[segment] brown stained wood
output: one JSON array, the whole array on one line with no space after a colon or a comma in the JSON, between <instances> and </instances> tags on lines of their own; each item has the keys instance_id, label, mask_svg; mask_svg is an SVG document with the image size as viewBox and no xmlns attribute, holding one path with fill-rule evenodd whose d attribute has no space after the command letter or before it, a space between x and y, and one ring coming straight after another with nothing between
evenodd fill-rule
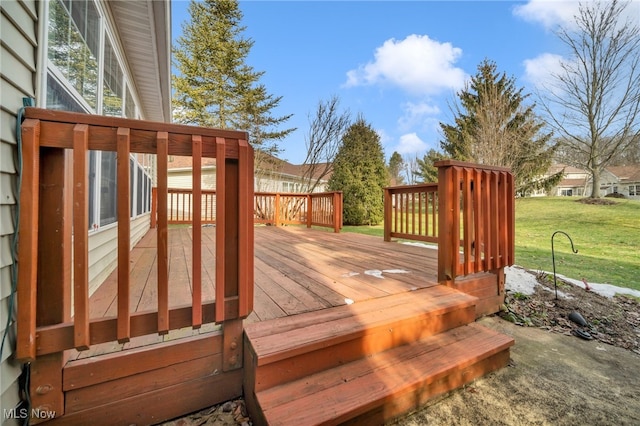
<instances>
[{"instance_id":1,"label":"brown stained wood","mask_svg":"<svg viewBox=\"0 0 640 426\"><path fill-rule=\"evenodd\" d=\"M372 410L346 422L342 423L343 426L353 426L357 425L368 426L374 424L384 424L397 417L419 408L438 396L444 394L452 389L459 388L476 379L508 365L510 352L505 350L482 360L462 370L455 370L445 377L421 386L416 386L405 391Z\"/></svg>"},{"instance_id":2,"label":"brown stained wood","mask_svg":"<svg viewBox=\"0 0 640 426\"><path fill-rule=\"evenodd\" d=\"M88 125L76 125L74 129L73 172L73 211L74 243L73 249L74 275L74 342L76 349L81 350L88 349L90 343L89 328L88 257L88 231L89 227L88 210Z\"/></svg>"},{"instance_id":3,"label":"brown stained wood","mask_svg":"<svg viewBox=\"0 0 640 426\"><path fill-rule=\"evenodd\" d=\"M117 297L118 309L117 336L120 343L128 342L130 335L129 287L130 243L130 132L129 128L118 128L117 133L117 206L118 228L118 290Z\"/></svg>"},{"instance_id":4,"label":"brown stained wood","mask_svg":"<svg viewBox=\"0 0 640 426\"><path fill-rule=\"evenodd\" d=\"M112 403L116 397L120 400L187 382L212 375L222 370L221 353L217 353L189 360L137 374L66 392L66 413L68 414Z\"/></svg>"},{"instance_id":5,"label":"brown stained wood","mask_svg":"<svg viewBox=\"0 0 640 426\"><path fill-rule=\"evenodd\" d=\"M232 370L241 368L243 357L242 353L243 347L243 326L242 319L232 319L224 322L222 326L223 342L223 356L222 365L223 371L227 372Z\"/></svg>"},{"instance_id":6,"label":"brown stained wood","mask_svg":"<svg viewBox=\"0 0 640 426\"><path fill-rule=\"evenodd\" d=\"M481 222L482 212L482 194L481 189L483 184L482 181L482 174L479 170L474 170L473 179L474 184L473 193L473 210L474 242L475 244L473 252L475 260L474 272L478 272L482 270L482 254L483 238Z\"/></svg>"},{"instance_id":7,"label":"brown stained wood","mask_svg":"<svg viewBox=\"0 0 640 426\"><path fill-rule=\"evenodd\" d=\"M38 327L61 323L70 321L71 309L72 228L73 224L73 171L71 154L59 149L40 148L40 170L39 199L42 206L59 206L55 209L39 209L39 244L36 323ZM31 402L33 407L53 407L50 409L63 414L64 406L64 395L60 386L62 378L62 367L65 361L64 352L32 361L31 369L37 371L37 380L30 383ZM45 393L36 391L43 385L51 390Z\"/></svg>"},{"instance_id":8,"label":"brown stained wood","mask_svg":"<svg viewBox=\"0 0 640 426\"><path fill-rule=\"evenodd\" d=\"M157 242L158 257L157 258L158 271L157 275L158 327L158 331L161 335L167 333L170 328L169 322L168 277L168 254L167 194L168 188L168 134L165 132L157 132L157 161L158 173L157 177L158 187L158 219Z\"/></svg>"},{"instance_id":9,"label":"brown stained wood","mask_svg":"<svg viewBox=\"0 0 640 426\"><path fill-rule=\"evenodd\" d=\"M439 312L421 314L398 321L372 327L365 333L349 339L338 339L314 350L260 366L256 374L256 392L307 376L385 351L403 345L467 324L475 320L475 305L461 305L460 307Z\"/></svg>"},{"instance_id":10,"label":"brown stained wood","mask_svg":"<svg viewBox=\"0 0 640 426\"><path fill-rule=\"evenodd\" d=\"M17 291L20 296L17 301L17 317L16 358L23 361L33 361L36 356L36 310L38 249L39 227L38 229L39 213L40 147L39 142L40 124L38 120L26 119L22 124L22 147L23 167L20 200L20 249L18 253L18 276Z\"/></svg>"},{"instance_id":11,"label":"brown stained wood","mask_svg":"<svg viewBox=\"0 0 640 426\"><path fill-rule=\"evenodd\" d=\"M216 274L216 300L221 301L225 300L226 272L226 249L225 244L227 225L226 210L225 205L227 201L226 196L227 192L226 188L227 184L226 175L226 160L224 156L225 148L225 140L219 137L216 141L216 146L218 157L216 165L216 180L217 184L216 205L216 262L215 266ZM224 322L225 316L220 304L218 304L218 309L216 312L216 322Z\"/></svg>"},{"instance_id":12,"label":"brown stained wood","mask_svg":"<svg viewBox=\"0 0 640 426\"><path fill-rule=\"evenodd\" d=\"M338 424L367 413L386 401L440 380L469 368L508 349L513 343L512 339L471 325L464 337L449 344L439 342L447 333L434 336L423 341L401 347L315 375L313 382L302 380L258 393L258 398L268 423L272 425L287 424L320 424L327 422ZM456 381L451 383L449 390L464 384Z\"/></svg>"},{"instance_id":13,"label":"brown stained wood","mask_svg":"<svg viewBox=\"0 0 640 426\"><path fill-rule=\"evenodd\" d=\"M197 336L166 342L159 347L155 345L132 349L119 353L103 355L99 357L71 362L65 367L64 382L64 391L78 389L94 385L169 366L190 360L200 358L214 354L220 354L222 350L222 333L211 333L204 336Z\"/></svg>"},{"instance_id":14,"label":"brown stained wood","mask_svg":"<svg viewBox=\"0 0 640 426\"><path fill-rule=\"evenodd\" d=\"M39 327L36 332L37 356L53 353L74 347L73 330L73 323L68 322L52 326ZM100 319L94 319L90 321L90 327L91 345L113 341L117 340L116 329L116 317ZM131 337L142 336L157 332L157 311L136 313L131 316ZM172 329L179 329L191 326L191 305L173 308L169 312L169 317ZM203 324L214 322L215 302L203 303ZM236 298L225 301L225 315L232 316L238 316L238 302Z\"/></svg>"},{"instance_id":15,"label":"brown stained wood","mask_svg":"<svg viewBox=\"0 0 640 426\"><path fill-rule=\"evenodd\" d=\"M192 299L193 313L192 322L193 328L199 328L201 325L202 311L201 313L202 295L202 214L202 197L201 188L202 184L201 177L201 164L202 140L198 135L192 138L193 155L192 162L192 170L193 206L192 210L193 214L192 257Z\"/></svg>"},{"instance_id":16,"label":"brown stained wood","mask_svg":"<svg viewBox=\"0 0 640 426\"><path fill-rule=\"evenodd\" d=\"M413 322L422 315L435 317L451 311L470 308L473 314L475 298L459 293L437 298L413 301L409 307L406 301L394 306L391 300L388 301L389 305L384 304L384 309L365 312L356 315L352 313L346 317L326 323L318 323L285 331L265 338L252 340L256 353L260 354L258 365L263 365L312 351L373 333L380 327L387 330L392 329L406 321Z\"/></svg>"},{"instance_id":17,"label":"brown stained wood","mask_svg":"<svg viewBox=\"0 0 640 426\"><path fill-rule=\"evenodd\" d=\"M471 263L472 263L472 238L471 236L473 231L472 226L473 210L472 201L472 186L471 169L465 167L463 170L463 223L463 239L464 253L463 257L464 267L464 275L467 275L473 271Z\"/></svg>"},{"instance_id":18,"label":"brown stained wood","mask_svg":"<svg viewBox=\"0 0 640 426\"><path fill-rule=\"evenodd\" d=\"M74 124L90 124L90 135L89 150L117 151L116 137L117 127L130 128L132 141L131 152L156 154L156 132L168 133L168 149L170 155L187 156L192 156L191 141L191 135L200 135L207 150L203 150L203 157L215 157L217 153L214 146L216 138L222 138L229 142L225 154L226 158L237 158L238 154L237 139L248 140L247 133L243 132L157 122L76 113L34 108L26 108L24 116L28 119L33 118L42 120L42 141L41 146L46 146L58 148L72 148L72 133Z\"/></svg>"},{"instance_id":19,"label":"brown stained wood","mask_svg":"<svg viewBox=\"0 0 640 426\"><path fill-rule=\"evenodd\" d=\"M238 221L238 281L239 313L242 318L246 317L251 313L253 306L254 264L254 256L253 245L254 241L253 232L253 212L252 205L254 197L253 189L254 187L253 174L253 152L246 140L239 141L238 178L238 208L237 212L240 217Z\"/></svg>"},{"instance_id":20,"label":"brown stained wood","mask_svg":"<svg viewBox=\"0 0 640 426\"><path fill-rule=\"evenodd\" d=\"M118 424L128 425L137 424L156 424L227 401L240 397L242 393L242 369L226 373L210 375L123 399L115 399L110 403L67 415L48 423L55 426L59 425Z\"/></svg>"}]
</instances>

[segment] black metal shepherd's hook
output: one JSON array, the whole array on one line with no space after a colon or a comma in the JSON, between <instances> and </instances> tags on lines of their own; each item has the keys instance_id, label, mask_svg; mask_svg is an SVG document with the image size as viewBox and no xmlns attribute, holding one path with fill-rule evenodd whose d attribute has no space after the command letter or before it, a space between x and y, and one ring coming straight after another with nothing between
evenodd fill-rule
<instances>
[{"instance_id":1,"label":"black metal shepherd's hook","mask_svg":"<svg viewBox=\"0 0 640 426\"><path fill-rule=\"evenodd\" d=\"M569 240L571 243L571 248L574 254L578 254L578 250L574 248L574 244L571 238L566 232L562 231L557 231L552 234L551 241L552 252L553 272L554 277L555 297L556 301L558 298L557 289L556 270L555 263L554 242L553 240L556 234L560 233L565 235Z\"/></svg>"}]
</instances>

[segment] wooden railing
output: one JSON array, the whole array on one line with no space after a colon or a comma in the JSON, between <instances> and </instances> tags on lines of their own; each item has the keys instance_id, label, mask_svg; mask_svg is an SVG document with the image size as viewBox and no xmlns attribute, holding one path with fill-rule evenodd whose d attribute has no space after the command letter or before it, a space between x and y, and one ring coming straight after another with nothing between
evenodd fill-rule
<instances>
[{"instance_id":1,"label":"wooden railing","mask_svg":"<svg viewBox=\"0 0 640 426\"><path fill-rule=\"evenodd\" d=\"M334 192L302 194L294 193L278 193L256 192L254 196L253 211L253 221L257 224L266 224L275 226L290 225L301 225L325 227L331 228L338 233L342 227L342 192ZM168 224L181 224L192 223L193 211L193 189L178 189L170 188L168 206ZM202 190L201 216L203 224L216 222L216 190ZM155 228L156 218L156 202L152 200L151 226Z\"/></svg>"},{"instance_id":2,"label":"wooden railing","mask_svg":"<svg viewBox=\"0 0 640 426\"><path fill-rule=\"evenodd\" d=\"M291 225L307 225L307 227L316 226L332 228L337 234L342 227L342 192L334 192L302 194L286 193L255 193L254 214L255 223L269 224L274 226Z\"/></svg>"},{"instance_id":3,"label":"wooden railing","mask_svg":"<svg viewBox=\"0 0 640 426\"><path fill-rule=\"evenodd\" d=\"M440 282L452 281L458 276L499 269L514 263L515 238L515 197L513 176L507 168L493 167L450 160L436 162L439 172L437 184L430 184L385 188L385 240L389 242L392 237L438 243L438 278Z\"/></svg>"},{"instance_id":4,"label":"wooden railing","mask_svg":"<svg viewBox=\"0 0 640 426\"><path fill-rule=\"evenodd\" d=\"M438 242L437 232L438 228L438 183L425 184L390 187L384 189L384 237L385 241L391 241L391 237L428 242Z\"/></svg>"},{"instance_id":5,"label":"wooden railing","mask_svg":"<svg viewBox=\"0 0 640 426\"><path fill-rule=\"evenodd\" d=\"M22 126L23 174L20 201L18 308L16 357L22 360L33 360L44 355L60 353L69 348L85 349L94 344L116 340L126 342L132 337L155 333L164 334L170 330L212 322L223 323L232 322L241 331L241 319L249 315L253 305L253 219L251 209L253 197L253 152L247 141L247 133L27 108ZM118 230L117 317L90 320L88 282L88 150L113 151L117 152L117 212ZM130 194L129 157L131 153L156 154L158 162L156 199L157 217L157 288L158 308L155 312L131 313L129 305L130 235ZM191 156L193 160L193 188L191 202L194 206L193 229L192 301L190 305L169 310L168 255L168 217L170 193L167 187L167 161L169 155ZM218 186L215 213L216 223L215 302L203 303L201 299L201 223L208 221L209 193L200 188L200 166L202 157L217 157L216 179ZM241 365L240 356L228 356L232 364Z\"/></svg>"}]
</instances>

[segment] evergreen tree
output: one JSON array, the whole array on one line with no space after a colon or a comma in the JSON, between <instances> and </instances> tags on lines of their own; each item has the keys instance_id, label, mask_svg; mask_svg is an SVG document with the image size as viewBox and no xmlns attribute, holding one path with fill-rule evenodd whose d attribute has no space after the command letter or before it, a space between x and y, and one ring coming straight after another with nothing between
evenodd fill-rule
<instances>
[{"instance_id":1,"label":"evergreen tree","mask_svg":"<svg viewBox=\"0 0 640 426\"><path fill-rule=\"evenodd\" d=\"M383 188L388 185L388 176L385 164L383 151L379 136L367 122L362 117L358 117L355 123L348 128L344 136L335 160L333 174L329 180L328 185L330 191L343 191L343 219L345 224L352 225L378 225L383 219Z\"/></svg>"},{"instance_id":2,"label":"evergreen tree","mask_svg":"<svg viewBox=\"0 0 640 426\"><path fill-rule=\"evenodd\" d=\"M524 94L522 88L516 88L514 78L498 73L496 63L485 59L478 67L478 71L464 89L458 93L460 104L454 108L455 125L440 123L445 139L440 143L445 155L456 160L470 161L488 165L510 167L514 175L517 194L524 195L535 189L549 189L561 179L562 173L546 178L541 178L549 170L557 145L549 145L552 134L541 132L544 124L534 113L535 104L523 105L530 95Z\"/></svg>"},{"instance_id":3,"label":"evergreen tree","mask_svg":"<svg viewBox=\"0 0 640 426\"><path fill-rule=\"evenodd\" d=\"M248 131L251 143L256 149L256 169L260 166L260 155L273 154L278 152L277 142L295 129L278 130L278 126L286 122L291 116L275 117L270 113L279 105L281 98L272 96L259 81L264 72L258 72L245 63L254 41L241 36L246 28L241 25L242 13L236 0L207 0L200 2L192 0L189 7L191 22L183 23L182 36L178 38L173 52L178 73L174 77L174 119L179 123L221 128L234 128Z\"/></svg>"},{"instance_id":4,"label":"evergreen tree","mask_svg":"<svg viewBox=\"0 0 640 426\"><path fill-rule=\"evenodd\" d=\"M435 166L434 163L441 160L445 158L443 154L439 152L434 149L430 149L424 156L423 159L417 159L417 163L418 169L417 173L422 181L428 183L436 183L438 180L438 170Z\"/></svg>"},{"instance_id":5,"label":"evergreen tree","mask_svg":"<svg viewBox=\"0 0 640 426\"><path fill-rule=\"evenodd\" d=\"M391 156L389 160L388 169L389 176L393 184L398 185L402 185L404 182L404 178L401 174L405 166L404 160L400 154L396 151Z\"/></svg>"}]
</instances>

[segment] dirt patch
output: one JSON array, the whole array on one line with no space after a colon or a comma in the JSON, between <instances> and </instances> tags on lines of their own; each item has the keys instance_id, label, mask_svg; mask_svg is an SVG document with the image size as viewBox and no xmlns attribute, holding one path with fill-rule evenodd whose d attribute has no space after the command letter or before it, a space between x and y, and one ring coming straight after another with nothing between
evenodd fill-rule
<instances>
[{"instance_id":1,"label":"dirt patch","mask_svg":"<svg viewBox=\"0 0 640 426\"><path fill-rule=\"evenodd\" d=\"M578 200L575 201L583 204L600 205L612 205L617 204L617 202L610 199L604 198L582 198Z\"/></svg>"},{"instance_id":2,"label":"dirt patch","mask_svg":"<svg viewBox=\"0 0 640 426\"><path fill-rule=\"evenodd\" d=\"M637 378L640 370L640 356L628 350L601 343L596 340L588 341L538 328L517 326L496 316L482 319L481 324L514 337L516 344L512 347L510 365L430 403L420 410L395 421L392 425L414 426L423 425L438 426L443 425L578 425L640 425L640 382Z\"/></svg>"},{"instance_id":3,"label":"dirt patch","mask_svg":"<svg viewBox=\"0 0 640 426\"><path fill-rule=\"evenodd\" d=\"M205 409L193 414L177 419L168 422L162 423L162 426L200 426L205 425L214 426L250 426L251 422L246 410L244 402L241 398L237 400L227 402Z\"/></svg>"},{"instance_id":4,"label":"dirt patch","mask_svg":"<svg viewBox=\"0 0 640 426\"><path fill-rule=\"evenodd\" d=\"M541 273L536 276L539 284L532 295L508 292L501 317L518 325L532 326L566 335L581 336L633 351L640 355L640 300L629 296L617 295L613 298L608 298L561 280L557 278L559 297L556 301L552 275ZM578 319L576 313L586 321L587 325L580 325L570 318Z\"/></svg>"}]
</instances>

